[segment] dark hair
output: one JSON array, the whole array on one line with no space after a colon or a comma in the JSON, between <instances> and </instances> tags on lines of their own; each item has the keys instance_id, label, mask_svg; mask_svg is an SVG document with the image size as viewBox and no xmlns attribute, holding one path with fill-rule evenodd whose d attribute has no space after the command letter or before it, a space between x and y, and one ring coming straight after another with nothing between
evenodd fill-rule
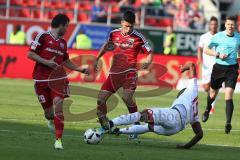
<instances>
[{"instance_id":1,"label":"dark hair","mask_svg":"<svg viewBox=\"0 0 240 160\"><path fill-rule=\"evenodd\" d=\"M228 16L227 15L226 20L231 20L235 22L236 22L237 18L237 16L233 15L235 16Z\"/></svg>"},{"instance_id":2,"label":"dark hair","mask_svg":"<svg viewBox=\"0 0 240 160\"><path fill-rule=\"evenodd\" d=\"M122 19L127 22L131 24L134 24L135 22L135 13L133 11L129 10L125 12L124 13Z\"/></svg>"},{"instance_id":3,"label":"dark hair","mask_svg":"<svg viewBox=\"0 0 240 160\"><path fill-rule=\"evenodd\" d=\"M70 20L69 19L65 14L58 14L52 19L51 26L53 28L57 28L61 25L63 25L63 26L67 24L67 22L68 24Z\"/></svg>"},{"instance_id":4,"label":"dark hair","mask_svg":"<svg viewBox=\"0 0 240 160\"><path fill-rule=\"evenodd\" d=\"M210 23L211 21L215 21L218 22L218 19L214 16L213 15L210 19Z\"/></svg>"}]
</instances>

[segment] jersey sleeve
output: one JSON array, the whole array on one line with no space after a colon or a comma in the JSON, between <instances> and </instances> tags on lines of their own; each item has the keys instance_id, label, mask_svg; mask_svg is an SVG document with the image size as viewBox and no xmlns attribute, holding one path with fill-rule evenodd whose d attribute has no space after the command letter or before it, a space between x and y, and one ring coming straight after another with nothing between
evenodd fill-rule
<instances>
[{"instance_id":1,"label":"jersey sleeve","mask_svg":"<svg viewBox=\"0 0 240 160\"><path fill-rule=\"evenodd\" d=\"M142 49L142 52L148 54L152 51L151 47L147 41L144 39L146 38L142 38L142 47L141 45Z\"/></svg>"},{"instance_id":2,"label":"jersey sleeve","mask_svg":"<svg viewBox=\"0 0 240 160\"><path fill-rule=\"evenodd\" d=\"M208 46L210 48L217 47L218 45L218 34L217 34L213 36Z\"/></svg>"},{"instance_id":3,"label":"jersey sleeve","mask_svg":"<svg viewBox=\"0 0 240 160\"><path fill-rule=\"evenodd\" d=\"M69 60L69 55L67 47L67 44L65 40L65 44L64 42L65 46L64 56L63 59L64 61Z\"/></svg>"},{"instance_id":4,"label":"jersey sleeve","mask_svg":"<svg viewBox=\"0 0 240 160\"><path fill-rule=\"evenodd\" d=\"M42 46L44 41L44 34L43 33L39 33L31 43L29 50L33 52L38 53Z\"/></svg>"},{"instance_id":5,"label":"jersey sleeve","mask_svg":"<svg viewBox=\"0 0 240 160\"><path fill-rule=\"evenodd\" d=\"M113 39L113 32L111 32L110 31L109 36L107 41L112 41Z\"/></svg>"}]
</instances>

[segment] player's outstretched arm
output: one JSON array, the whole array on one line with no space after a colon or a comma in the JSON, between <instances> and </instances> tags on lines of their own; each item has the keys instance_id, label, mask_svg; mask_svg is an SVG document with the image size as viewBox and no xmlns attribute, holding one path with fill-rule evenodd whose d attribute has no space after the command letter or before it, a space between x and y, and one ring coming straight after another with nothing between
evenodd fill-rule
<instances>
[{"instance_id":1,"label":"player's outstretched arm","mask_svg":"<svg viewBox=\"0 0 240 160\"><path fill-rule=\"evenodd\" d=\"M218 53L214 50L208 47L204 49L204 51L207 55L212 56L218 56Z\"/></svg>"},{"instance_id":2,"label":"player's outstretched arm","mask_svg":"<svg viewBox=\"0 0 240 160\"><path fill-rule=\"evenodd\" d=\"M201 126L200 122L196 122L192 124L192 128L195 134L195 135L188 143L181 145L183 144L179 144L178 143L177 148L188 149L192 147L194 145L199 141L202 139L203 135L202 127Z\"/></svg>"},{"instance_id":3,"label":"player's outstretched arm","mask_svg":"<svg viewBox=\"0 0 240 160\"><path fill-rule=\"evenodd\" d=\"M41 57L37 54L35 52L29 51L28 56L28 58L32 60L47 66L51 68L54 68L58 66L58 64L54 61L55 57L54 57L49 60L47 60Z\"/></svg>"},{"instance_id":4,"label":"player's outstretched arm","mask_svg":"<svg viewBox=\"0 0 240 160\"><path fill-rule=\"evenodd\" d=\"M98 55L96 59L96 61L94 65L94 70L97 71L98 69L97 70L99 60L107 51L111 51L114 50L114 46L113 42L109 41L105 42L99 51Z\"/></svg>"},{"instance_id":5,"label":"player's outstretched arm","mask_svg":"<svg viewBox=\"0 0 240 160\"><path fill-rule=\"evenodd\" d=\"M85 68L81 68L73 63L72 61L68 60L66 60L64 64L64 67L65 65L68 69L76 71L89 75L89 70Z\"/></svg>"},{"instance_id":6,"label":"player's outstretched arm","mask_svg":"<svg viewBox=\"0 0 240 160\"><path fill-rule=\"evenodd\" d=\"M152 51L148 53L150 54L147 56L147 62L143 64L143 67L141 68L145 69L149 69L148 68L151 64L153 60L153 52Z\"/></svg>"},{"instance_id":7,"label":"player's outstretched arm","mask_svg":"<svg viewBox=\"0 0 240 160\"><path fill-rule=\"evenodd\" d=\"M197 63L199 66L202 62L202 56L203 48L199 47L198 46L197 53L197 58L198 58Z\"/></svg>"},{"instance_id":8,"label":"player's outstretched arm","mask_svg":"<svg viewBox=\"0 0 240 160\"><path fill-rule=\"evenodd\" d=\"M190 72L190 78L197 77L196 67L194 63L190 62L192 63L188 63L180 67L180 69L181 73L185 72L187 70L191 71Z\"/></svg>"}]
</instances>

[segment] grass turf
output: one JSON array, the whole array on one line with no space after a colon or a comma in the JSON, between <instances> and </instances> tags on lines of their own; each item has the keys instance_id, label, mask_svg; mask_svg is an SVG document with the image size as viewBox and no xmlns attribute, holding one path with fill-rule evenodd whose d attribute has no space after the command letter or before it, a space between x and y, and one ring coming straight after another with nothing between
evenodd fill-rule
<instances>
[{"instance_id":1,"label":"grass turf","mask_svg":"<svg viewBox=\"0 0 240 160\"><path fill-rule=\"evenodd\" d=\"M184 143L190 140L194 136L190 127L176 135L168 137L166 136L159 136L152 133L141 135L141 144L134 141L127 140L126 136L115 137L115 136L106 135L102 143L98 145L89 145L84 143L82 135L86 129L99 126L95 118L88 120L82 121L84 116L80 113L95 109L96 99L84 96L75 95L70 98L73 102L70 108L70 113L67 117L67 122L65 123L64 142L64 151L57 151L53 149L54 136L49 133L41 108L34 93L32 81L22 80L0 79L0 157L1 160L10 159L24 160L29 159L65 159L113 159L117 160L122 159L166 159L170 160L181 159L194 160L201 159L233 159L237 159L240 155L240 128L239 119L240 115L239 110L240 105L239 94L235 94L234 102L235 108L232 122L233 128L232 132L228 135L224 134L225 116L225 106L224 95L221 94L217 103L215 113L212 115L207 123L202 124L204 131L204 138L195 146L189 150L180 150L175 148L176 144L180 143ZM170 106L176 96L177 92L173 90L167 94L145 98L135 98L140 109L152 106ZM108 115L111 118L128 112L118 95L118 106ZM206 102L206 94L199 92L200 114L203 110ZM100 86L91 84L73 84L76 86L83 86L95 89L94 96Z\"/></svg>"}]
</instances>

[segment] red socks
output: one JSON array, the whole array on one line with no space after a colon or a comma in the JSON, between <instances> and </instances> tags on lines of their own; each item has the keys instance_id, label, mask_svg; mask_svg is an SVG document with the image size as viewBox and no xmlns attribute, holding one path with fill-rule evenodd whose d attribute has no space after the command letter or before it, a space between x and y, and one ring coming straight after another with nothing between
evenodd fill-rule
<instances>
[{"instance_id":1,"label":"red socks","mask_svg":"<svg viewBox=\"0 0 240 160\"><path fill-rule=\"evenodd\" d=\"M61 139L62 137L64 126L64 118L63 113L56 113L54 117L55 132L56 139Z\"/></svg>"}]
</instances>

